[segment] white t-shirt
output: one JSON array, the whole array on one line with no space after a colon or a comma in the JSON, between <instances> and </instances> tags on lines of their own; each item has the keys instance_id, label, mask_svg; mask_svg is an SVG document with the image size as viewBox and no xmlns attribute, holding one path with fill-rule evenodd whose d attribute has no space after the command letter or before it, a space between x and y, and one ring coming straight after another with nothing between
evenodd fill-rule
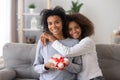
<instances>
[{"instance_id":1,"label":"white t-shirt","mask_svg":"<svg viewBox=\"0 0 120 80\"><path fill-rule=\"evenodd\" d=\"M78 80L89 80L98 76L102 76L102 73L98 63L97 53L96 51L96 47L94 41L89 37L85 37L87 38L82 39L79 43L72 47L69 47L65 46L62 44L57 40L53 42L52 47L62 54L63 55L69 57L73 57L82 55L82 59L83 65L82 63L83 67L82 72L81 71L78 75Z\"/></svg>"}]
</instances>

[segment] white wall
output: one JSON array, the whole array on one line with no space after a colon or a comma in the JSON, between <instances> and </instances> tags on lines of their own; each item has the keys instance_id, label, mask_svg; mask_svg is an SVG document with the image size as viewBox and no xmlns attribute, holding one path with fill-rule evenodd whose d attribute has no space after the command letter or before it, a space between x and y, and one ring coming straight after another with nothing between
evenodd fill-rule
<instances>
[{"instance_id":1,"label":"white wall","mask_svg":"<svg viewBox=\"0 0 120 80\"><path fill-rule=\"evenodd\" d=\"M10 42L11 38L10 40L10 0L0 0L0 11L1 9L0 16L0 56L2 56L3 50L3 46L6 42Z\"/></svg>"},{"instance_id":2,"label":"white wall","mask_svg":"<svg viewBox=\"0 0 120 80\"><path fill-rule=\"evenodd\" d=\"M84 4L81 10L81 13L88 17L94 24L95 28L95 35L93 37L96 43L100 43L109 44L113 41L111 41L111 36L114 29L117 29L120 25L120 0L78 0L83 3L84 3ZM52 7L56 7L54 6L59 5L63 7L66 11L70 9L71 5L71 2L72 0L52 0ZM45 5L47 9L47 0L39 0L41 1L35 0L30 0L33 1L37 2L37 5L40 9L37 10L39 11L45 8ZM27 1L28 0L24 0L28 2L25 3L29 4L30 2L29 0ZM74 1L76 0L73 0Z\"/></svg>"},{"instance_id":3,"label":"white wall","mask_svg":"<svg viewBox=\"0 0 120 80\"><path fill-rule=\"evenodd\" d=\"M83 7L81 9L81 13L88 17L94 24L95 28L95 34L94 38L96 43L101 43L110 44L111 42L111 35L113 30L118 28L120 25L120 0L78 0L83 3L84 3ZM53 7L60 4L60 6L63 6L65 10L69 10L71 5L71 0L52 0Z\"/></svg>"}]
</instances>

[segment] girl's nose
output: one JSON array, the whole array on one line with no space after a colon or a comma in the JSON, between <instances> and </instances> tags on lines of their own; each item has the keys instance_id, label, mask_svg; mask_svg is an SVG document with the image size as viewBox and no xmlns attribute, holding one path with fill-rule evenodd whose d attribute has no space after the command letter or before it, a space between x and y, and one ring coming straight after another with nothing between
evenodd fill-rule
<instances>
[{"instance_id":1,"label":"girl's nose","mask_svg":"<svg viewBox=\"0 0 120 80\"><path fill-rule=\"evenodd\" d=\"M74 28L72 31L73 33L77 31L75 30Z\"/></svg>"}]
</instances>

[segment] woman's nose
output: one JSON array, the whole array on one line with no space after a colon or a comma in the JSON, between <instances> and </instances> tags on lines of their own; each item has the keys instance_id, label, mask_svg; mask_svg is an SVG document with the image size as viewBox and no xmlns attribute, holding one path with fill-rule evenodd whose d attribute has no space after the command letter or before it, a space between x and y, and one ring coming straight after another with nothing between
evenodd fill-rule
<instances>
[{"instance_id":1,"label":"woman's nose","mask_svg":"<svg viewBox=\"0 0 120 80\"><path fill-rule=\"evenodd\" d=\"M55 22L52 26L55 28L56 26Z\"/></svg>"}]
</instances>

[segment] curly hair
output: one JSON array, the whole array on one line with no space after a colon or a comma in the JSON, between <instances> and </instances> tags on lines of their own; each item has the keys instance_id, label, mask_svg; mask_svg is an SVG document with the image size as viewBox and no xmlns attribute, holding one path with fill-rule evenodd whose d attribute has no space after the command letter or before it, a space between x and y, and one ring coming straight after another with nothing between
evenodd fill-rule
<instances>
[{"instance_id":1,"label":"curly hair","mask_svg":"<svg viewBox=\"0 0 120 80\"><path fill-rule=\"evenodd\" d=\"M66 16L65 11L62 7L58 6L57 6L53 9L46 9L42 10L40 14L41 16L41 25L43 26L43 30L46 32L47 32L51 33L50 32L48 28L48 25L47 20L49 16L54 16L55 15L60 17L62 21L62 25L63 29L62 27L63 36L66 38L67 37L66 32L65 28L66 30L65 26L66 28Z\"/></svg>"},{"instance_id":2,"label":"curly hair","mask_svg":"<svg viewBox=\"0 0 120 80\"><path fill-rule=\"evenodd\" d=\"M94 34L94 27L92 22L85 16L80 13L76 13L72 14L68 14L66 18L67 18L67 23L66 24L67 28L66 26L67 30L66 28L68 36L71 37L69 34L69 28L68 30L69 26L69 23L73 21L77 23L77 25L78 23L82 31L80 39L82 39L88 36L92 36L90 35Z\"/></svg>"}]
</instances>

